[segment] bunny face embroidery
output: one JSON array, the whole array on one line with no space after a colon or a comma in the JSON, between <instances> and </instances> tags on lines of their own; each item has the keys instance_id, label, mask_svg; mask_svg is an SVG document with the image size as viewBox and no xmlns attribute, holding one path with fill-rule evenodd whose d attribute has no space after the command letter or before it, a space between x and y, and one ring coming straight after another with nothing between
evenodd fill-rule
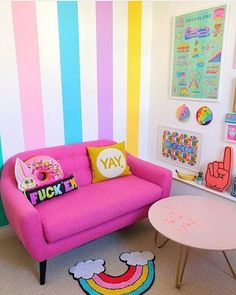
<instances>
[{"instance_id":1,"label":"bunny face embroidery","mask_svg":"<svg viewBox=\"0 0 236 295\"><path fill-rule=\"evenodd\" d=\"M18 185L18 189L22 191L23 191L34 188L37 186L37 182L35 178L32 174L31 171L24 162L17 158L15 164L15 177Z\"/></svg>"},{"instance_id":2,"label":"bunny face embroidery","mask_svg":"<svg viewBox=\"0 0 236 295\"><path fill-rule=\"evenodd\" d=\"M24 179L20 185L23 191L34 188L37 186L34 179L32 178L34 177L28 177Z\"/></svg>"}]
</instances>

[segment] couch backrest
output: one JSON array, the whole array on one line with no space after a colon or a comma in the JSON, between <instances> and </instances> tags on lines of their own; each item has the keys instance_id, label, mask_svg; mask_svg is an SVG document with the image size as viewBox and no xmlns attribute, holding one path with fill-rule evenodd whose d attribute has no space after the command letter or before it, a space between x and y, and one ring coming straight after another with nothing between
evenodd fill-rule
<instances>
[{"instance_id":1,"label":"couch backrest","mask_svg":"<svg viewBox=\"0 0 236 295\"><path fill-rule=\"evenodd\" d=\"M8 176L13 179L14 177L14 171L15 159L19 158L24 161L33 156L40 155L47 155L52 157L58 161L63 169L64 175L66 177L73 174L76 179L79 186L83 186L91 183L92 179L92 175L90 163L88 156L86 146L93 146L97 147L102 146L106 146L114 143L114 141L108 140L97 140L93 141L73 144L53 147L27 151L18 154L9 159L4 166L4 170L6 170L4 174Z\"/></svg>"}]
</instances>

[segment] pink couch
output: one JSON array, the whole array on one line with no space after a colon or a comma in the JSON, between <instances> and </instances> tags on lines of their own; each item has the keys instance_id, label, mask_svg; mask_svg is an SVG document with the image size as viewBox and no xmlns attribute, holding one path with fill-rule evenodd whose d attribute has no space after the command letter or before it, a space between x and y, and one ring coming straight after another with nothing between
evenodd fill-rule
<instances>
[{"instance_id":1,"label":"pink couch","mask_svg":"<svg viewBox=\"0 0 236 295\"><path fill-rule=\"evenodd\" d=\"M118 178L94 184L90 184L92 178L89 160L85 146L101 146L113 144L115 142L107 140L94 141L23 152L9 159L4 166L2 173L1 186L1 192L3 205L10 224L33 259L40 263L40 283L45 284L46 263L48 259L126 226L146 217L150 206L156 201L169 195L172 177L169 170L149 163L127 154L128 164L133 175ZM14 166L16 157L25 160L30 157L41 154L51 156L59 161L63 169L65 176L74 175L80 188L63 196L46 201L34 207L17 188L14 176Z\"/></svg>"}]
</instances>

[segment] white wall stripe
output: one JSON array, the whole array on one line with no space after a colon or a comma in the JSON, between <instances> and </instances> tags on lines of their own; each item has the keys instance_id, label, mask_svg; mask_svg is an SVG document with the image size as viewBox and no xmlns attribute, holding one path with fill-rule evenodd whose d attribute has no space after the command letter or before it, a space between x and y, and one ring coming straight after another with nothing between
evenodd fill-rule
<instances>
[{"instance_id":1,"label":"white wall stripe","mask_svg":"<svg viewBox=\"0 0 236 295\"><path fill-rule=\"evenodd\" d=\"M126 134L127 94L127 40L128 18L128 5L126 1L122 2L115 2L114 0L113 5L113 136L115 141L121 141L126 139Z\"/></svg>"},{"instance_id":2,"label":"white wall stripe","mask_svg":"<svg viewBox=\"0 0 236 295\"><path fill-rule=\"evenodd\" d=\"M36 2L37 27L38 29L39 53L40 63L43 104L44 116L45 132L46 146L52 146L64 144L64 130L63 111L62 100L61 85L60 64L59 41L57 11L57 2L52 2L46 1L44 2Z\"/></svg>"},{"instance_id":3,"label":"white wall stripe","mask_svg":"<svg viewBox=\"0 0 236 295\"><path fill-rule=\"evenodd\" d=\"M10 0L5 2L0 2L0 73L0 133L2 140L3 160L4 162L11 156L19 152L24 150L23 132L20 102L19 93L19 89L17 69L14 37L11 4Z\"/></svg>"},{"instance_id":4,"label":"white wall stripe","mask_svg":"<svg viewBox=\"0 0 236 295\"><path fill-rule=\"evenodd\" d=\"M80 56L81 84L81 92L82 114L83 141L98 139L98 116L97 93L97 64L96 41L96 10L95 1L89 1L87 2L79 2L78 7L79 31Z\"/></svg>"},{"instance_id":5,"label":"white wall stripe","mask_svg":"<svg viewBox=\"0 0 236 295\"><path fill-rule=\"evenodd\" d=\"M141 70L140 93L140 107L139 130L139 157L146 159L148 158L147 151L148 134L149 114L150 89L151 71L151 61L152 39L152 12L153 2L142 2L142 33L141 56Z\"/></svg>"}]
</instances>

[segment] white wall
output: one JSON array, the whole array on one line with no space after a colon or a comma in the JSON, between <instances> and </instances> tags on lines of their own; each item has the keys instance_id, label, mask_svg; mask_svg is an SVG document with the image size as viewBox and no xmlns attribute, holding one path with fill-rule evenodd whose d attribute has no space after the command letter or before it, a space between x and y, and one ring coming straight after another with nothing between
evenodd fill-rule
<instances>
[{"instance_id":1,"label":"white wall","mask_svg":"<svg viewBox=\"0 0 236 295\"><path fill-rule=\"evenodd\" d=\"M222 67L222 83L219 96L220 102L215 103L173 100L169 98L170 76L172 41L172 16L179 15L198 10L217 6L229 2L220 2L216 1L212 2L182 1L167 1L163 2L159 1L154 3L153 8L153 32L152 61L150 111L148 142L148 150L149 160L155 162L158 158L157 154L158 146L158 125L161 124L187 130L202 132L204 136L204 146L202 152L202 166L205 168L208 162L222 158L223 149L228 143L224 141L224 122L225 114L232 111L233 99L233 80L236 76L236 70L232 69L236 38L236 2L230 2L230 7L228 17L226 22L228 22L226 34L226 49L224 55ZM205 104L213 110L213 121L207 126L202 126L197 123L195 116L197 109ZM178 121L175 116L176 108L185 102L190 108L191 112L191 117L189 121L185 123ZM236 152L235 145L234 146L234 152ZM234 165L235 168L236 160L235 158ZM234 174L236 171L234 167Z\"/></svg>"}]
</instances>

